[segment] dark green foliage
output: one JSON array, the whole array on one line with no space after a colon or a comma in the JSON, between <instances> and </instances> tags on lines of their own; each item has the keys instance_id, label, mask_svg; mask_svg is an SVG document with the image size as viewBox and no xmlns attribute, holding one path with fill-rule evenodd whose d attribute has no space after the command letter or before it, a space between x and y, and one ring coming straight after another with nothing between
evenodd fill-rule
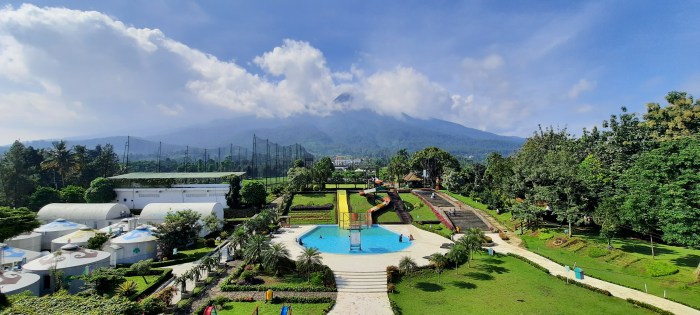
<instances>
[{"instance_id":1,"label":"dark green foliage","mask_svg":"<svg viewBox=\"0 0 700 315\"><path fill-rule=\"evenodd\" d=\"M411 159L411 169L418 173L422 173L423 170L427 170L428 179L432 186L435 182L436 178L442 177L443 173L448 169L455 169L459 168L459 163L457 159L448 152L436 147L428 147L414 153Z\"/></svg>"},{"instance_id":2,"label":"dark green foliage","mask_svg":"<svg viewBox=\"0 0 700 315\"><path fill-rule=\"evenodd\" d=\"M85 275L85 274L75 277L85 282L85 289L92 290L101 295L110 292L123 282L126 281L125 276L126 271L122 269L104 268L97 268L92 273Z\"/></svg>"},{"instance_id":3,"label":"dark green foliage","mask_svg":"<svg viewBox=\"0 0 700 315\"><path fill-rule=\"evenodd\" d=\"M84 198L86 202L91 203L105 203L113 201L116 197L116 193L114 191L114 183L107 179L106 178L98 177L91 182L89 188L85 192Z\"/></svg>"},{"instance_id":4,"label":"dark green foliage","mask_svg":"<svg viewBox=\"0 0 700 315\"><path fill-rule=\"evenodd\" d=\"M129 271L135 275L144 277L143 278L144 282L148 283L145 277L146 275L150 275L152 267L153 260L152 259L148 259L146 260L142 260L131 265Z\"/></svg>"},{"instance_id":5,"label":"dark green foliage","mask_svg":"<svg viewBox=\"0 0 700 315\"><path fill-rule=\"evenodd\" d=\"M130 301L123 297L104 298L99 296L92 296L84 297L72 295L65 291L58 291L57 293L40 297L25 293L11 296L12 306L4 311L4 314L43 315L60 315L73 314L96 315L130 315L142 313L142 308L138 303Z\"/></svg>"},{"instance_id":6,"label":"dark green foliage","mask_svg":"<svg viewBox=\"0 0 700 315\"><path fill-rule=\"evenodd\" d=\"M74 185L70 185L61 189L60 193L61 201L65 203L85 203L85 189L82 187Z\"/></svg>"},{"instance_id":7,"label":"dark green foliage","mask_svg":"<svg viewBox=\"0 0 700 315\"><path fill-rule=\"evenodd\" d=\"M95 250L100 250L105 243L109 240L109 236L108 236L104 233L96 233L93 237L89 238L87 244L87 248Z\"/></svg>"},{"instance_id":8,"label":"dark green foliage","mask_svg":"<svg viewBox=\"0 0 700 315\"><path fill-rule=\"evenodd\" d=\"M168 258L172 257L174 247L181 249L188 245L195 243L203 226L198 222L201 215L191 210L181 210L183 211L169 212L166 216L164 222L158 228L155 234L158 239L158 245L163 256Z\"/></svg>"},{"instance_id":9,"label":"dark green foliage","mask_svg":"<svg viewBox=\"0 0 700 315\"><path fill-rule=\"evenodd\" d=\"M38 221L36 213L33 212L26 208L17 208L15 209L7 207L0 207L0 241L8 239L18 235L22 233L30 231L40 226L42 224Z\"/></svg>"},{"instance_id":10,"label":"dark green foliage","mask_svg":"<svg viewBox=\"0 0 700 315\"><path fill-rule=\"evenodd\" d=\"M240 208L241 200L241 196L240 192L241 188L241 181L240 177L233 175L229 182L230 188L229 186L229 191L226 195L226 200L227 206L231 209L235 209Z\"/></svg>"},{"instance_id":11,"label":"dark green foliage","mask_svg":"<svg viewBox=\"0 0 700 315\"><path fill-rule=\"evenodd\" d=\"M329 157L323 157L314 164L312 171L314 181L318 185L323 188L330 178L332 173L333 173L334 169L333 163Z\"/></svg>"},{"instance_id":12,"label":"dark green foliage","mask_svg":"<svg viewBox=\"0 0 700 315\"><path fill-rule=\"evenodd\" d=\"M261 207L265 204L267 195L264 184L260 182L256 181L249 181L244 183L240 193L241 193L243 203L250 206Z\"/></svg>"},{"instance_id":13,"label":"dark green foliage","mask_svg":"<svg viewBox=\"0 0 700 315\"><path fill-rule=\"evenodd\" d=\"M0 293L0 310L2 310L7 307L10 306L10 302L6 295L2 293Z\"/></svg>"},{"instance_id":14,"label":"dark green foliage","mask_svg":"<svg viewBox=\"0 0 700 315\"><path fill-rule=\"evenodd\" d=\"M249 291L266 291L271 288L274 291L281 291L304 292L334 292L337 290L333 287L318 286L306 285L299 285L280 284L276 285L221 285L221 291L226 292Z\"/></svg>"},{"instance_id":15,"label":"dark green foliage","mask_svg":"<svg viewBox=\"0 0 700 315\"><path fill-rule=\"evenodd\" d=\"M3 191L0 195L0 204L7 205L14 207L23 207L27 205L28 198L33 191L36 184L32 177L35 169L39 168L38 165L32 165L28 160L28 156L33 149L27 148L19 141L15 141L0 161L0 187ZM39 155L39 162L43 159Z\"/></svg>"},{"instance_id":16,"label":"dark green foliage","mask_svg":"<svg viewBox=\"0 0 700 315\"><path fill-rule=\"evenodd\" d=\"M36 191L29 197L29 208L35 211L39 210L44 206L51 203L58 203L62 202L59 190L49 187L38 187Z\"/></svg>"}]
</instances>

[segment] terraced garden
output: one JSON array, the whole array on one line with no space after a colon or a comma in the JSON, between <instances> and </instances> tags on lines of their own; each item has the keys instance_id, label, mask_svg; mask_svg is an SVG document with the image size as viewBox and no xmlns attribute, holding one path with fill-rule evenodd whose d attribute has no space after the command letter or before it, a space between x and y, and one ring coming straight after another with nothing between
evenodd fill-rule
<instances>
[{"instance_id":1,"label":"terraced garden","mask_svg":"<svg viewBox=\"0 0 700 315\"><path fill-rule=\"evenodd\" d=\"M331 193L315 193L313 194L295 194L288 213L291 217L291 224L337 224L337 216L335 208L335 194ZM309 209L315 207L319 207L323 208L324 205L330 205L330 209ZM294 209L300 207L302 209Z\"/></svg>"}]
</instances>

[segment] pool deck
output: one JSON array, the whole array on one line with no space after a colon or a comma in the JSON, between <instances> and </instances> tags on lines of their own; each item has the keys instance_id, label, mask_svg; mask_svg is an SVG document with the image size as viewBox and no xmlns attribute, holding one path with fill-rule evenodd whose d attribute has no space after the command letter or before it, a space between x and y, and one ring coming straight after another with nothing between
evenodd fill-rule
<instances>
[{"instance_id":1,"label":"pool deck","mask_svg":"<svg viewBox=\"0 0 700 315\"><path fill-rule=\"evenodd\" d=\"M413 235L415 239L409 247L397 252L381 254L374 254L352 255L322 253L323 263L328 266L335 272L354 272L385 271L387 266L397 265L402 257L409 256L420 266L430 264L425 257L437 252L446 253L447 249L439 248L443 243L451 243L451 241L436 234L421 230L411 225L380 225L383 227L398 234L403 234L406 241L409 235ZM392 314L387 293L358 293L338 292L336 305L330 314ZM281 233L276 235L271 241L284 244L294 259L300 255L304 247L298 244L296 239L313 229L316 225L304 225L280 229Z\"/></svg>"}]
</instances>

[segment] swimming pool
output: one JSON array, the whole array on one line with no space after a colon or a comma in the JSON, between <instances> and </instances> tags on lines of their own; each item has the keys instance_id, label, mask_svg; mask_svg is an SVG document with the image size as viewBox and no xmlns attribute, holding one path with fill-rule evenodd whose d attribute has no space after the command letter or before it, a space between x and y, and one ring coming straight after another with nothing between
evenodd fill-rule
<instances>
[{"instance_id":1,"label":"swimming pool","mask_svg":"<svg viewBox=\"0 0 700 315\"><path fill-rule=\"evenodd\" d=\"M372 228L362 230L361 235L361 239L362 251L354 250L350 252L350 230L339 229L337 225L320 225L300 237L304 247L316 247L320 251L325 253L346 254L378 254L395 252L403 250L411 245L407 235L403 235L403 240L399 243L399 235L375 224Z\"/></svg>"}]
</instances>

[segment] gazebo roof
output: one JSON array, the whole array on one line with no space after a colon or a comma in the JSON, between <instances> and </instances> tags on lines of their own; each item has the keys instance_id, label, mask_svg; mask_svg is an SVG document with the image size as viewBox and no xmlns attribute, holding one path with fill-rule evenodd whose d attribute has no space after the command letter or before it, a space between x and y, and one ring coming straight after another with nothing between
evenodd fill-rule
<instances>
[{"instance_id":1,"label":"gazebo roof","mask_svg":"<svg viewBox=\"0 0 700 315\"><path fill-rule=\"evenodd\" d=\"M403 180L406 181L422 181L422 178L418 177L415 173L412 172L404 176Z\"/></svg>"}]
</instances>

